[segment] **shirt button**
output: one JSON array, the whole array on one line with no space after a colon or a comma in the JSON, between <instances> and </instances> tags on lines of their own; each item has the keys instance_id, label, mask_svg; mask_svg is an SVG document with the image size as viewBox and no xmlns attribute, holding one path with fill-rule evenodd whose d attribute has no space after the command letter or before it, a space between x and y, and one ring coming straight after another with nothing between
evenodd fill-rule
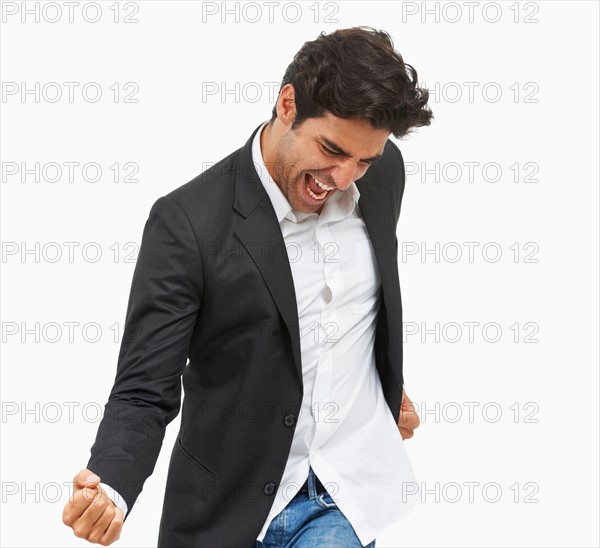
<instances>
[{"instance_id":1,"label":"shirt button","mask_svg":"<svg viewBox=\"0 0 600 548\"><path fill-rule=\"evenodd\" d=\"M295 416L292 414L286 414L284 418L284 424L289 427L293 426L296 422Z\"/></svg>"},{"instance_id":2,"label":"shirt button","mask_svg":"<svg viewBox=\"0 0 600 548\"><path fill-rule=\"evenodd\" d=\"M275 485L273 482L269 482L264 485L264 493L268 495L273 495L275 492Z\"/></svg>"}]
</instances>

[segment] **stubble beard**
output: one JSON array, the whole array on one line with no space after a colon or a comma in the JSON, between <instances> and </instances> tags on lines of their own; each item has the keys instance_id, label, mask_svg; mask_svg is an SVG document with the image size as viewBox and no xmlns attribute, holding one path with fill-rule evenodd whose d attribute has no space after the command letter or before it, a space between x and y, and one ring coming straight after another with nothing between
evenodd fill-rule
<instances>
[{"instance_id":1,"label":"stubble beard","mask_svg":"<svg viewBox=\"0 0 600 548\"><path fill-rule=\"evenodd\" d=\"M276 147L276 155L275 170L277 174L280 189L292 208L297 209L297 205L301 205L302 200L298 195L298 191L303 191L299 187L299 180L302 184L303 174L301 170L298 174L296 168L298 162L290 160L292 147L291 142L291 132L288 132L278 143ZM290 179L290 174L294 176L297 172L296 178Z\"/></svg>"}]
</instances>

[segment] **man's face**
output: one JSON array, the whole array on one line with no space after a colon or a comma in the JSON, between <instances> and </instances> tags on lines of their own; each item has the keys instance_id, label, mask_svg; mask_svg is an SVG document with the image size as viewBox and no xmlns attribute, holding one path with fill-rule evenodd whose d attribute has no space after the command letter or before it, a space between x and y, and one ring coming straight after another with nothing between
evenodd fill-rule
<instances>
[{"instance_id":1,"label":"man's face","mask_svg":"<svg viewBox=\"0 0 600 548\"><path fill-rule=\"evenodd\" d=\"M390 134L387 130L374 130L367 119L344 119L328 113L323 117L306 119L299 127L292 131L289 125L279 126L280 137L274 141L273 152L267 166L277 184L293 209L303 212L320 212L324 204L334 193L347 190L353 181L359 180L383 152L385 144ZM316 185L316 180L334 189L328 191Z\"/></svg>"}]
</instances>

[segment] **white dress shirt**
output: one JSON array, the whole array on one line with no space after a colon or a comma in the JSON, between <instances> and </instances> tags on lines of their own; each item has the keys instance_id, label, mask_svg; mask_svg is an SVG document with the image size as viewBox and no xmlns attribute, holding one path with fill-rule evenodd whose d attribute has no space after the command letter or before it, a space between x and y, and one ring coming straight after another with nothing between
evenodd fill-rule
<instances>
[{"instance_id":1,"label":"white dress shirt","mask_svg":"<svg viewBox=\"0 0 600 548\"><path fill-rule=\"evenodd\" d=\"M310 465L342 512L352 525L362 544L366 545L394 521L404 515L418 500L415 490L417 483L396 423L385 400L375 363L374 344L377 317L381 299L381 281L371 242L358 205L360 193L354 181L346 191L336 191L325 203L320 214L299 212L293 209L267 170L262 157L260 138L265 122L256 134L252 151L255 168L272 203L285 241L294 283L298 312L304 394L288 460L270 512L257 540L262 541L273 518L286 507L307 478Z\"/></svg>"},{"instance_id":2,"label":"white dress shirt","mask_svg":"<svg viewBox=\"0 0 600 548\"><path fill-rule=\"evenodd\" d=\"M346 191L336 191L325 203L320 214L294 211L265 167L259 140L266 122L255 135L252 150L254 166L271 201L285 241L294 283L298 312L304 394L289 456L270 511L257 540L262 541L273 518L285 508L306 480L310 465L341 511L350 522L362 544L367 545L418 502L417 481L405 449L401 435L385 400L375 363L374 346L376 324L381 298L381 281L371 242L358 205L359 191L354 181ZM105 484L101 484L126 514L127 506L117 492Z\"/></svg>"}]
</instances>

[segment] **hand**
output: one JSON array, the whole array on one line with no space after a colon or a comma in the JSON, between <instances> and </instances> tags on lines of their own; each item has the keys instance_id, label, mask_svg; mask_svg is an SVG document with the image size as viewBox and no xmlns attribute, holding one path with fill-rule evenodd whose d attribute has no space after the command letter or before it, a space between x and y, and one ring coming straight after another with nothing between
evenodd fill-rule
<instances>
[{"instance_id":1,"label":"hand","mask_svg":"<svg viewBox=\"0 0 600 548\"><path fill-rule=\"evenodd\" d=\"M92 543L96 543L107 546L119 539L124 519L123 512L114 503L100 486L100 478L88 469L83 469L75 477L73 481L73 494L69 501L64 507L62 519L64 524L71 527L77 537L85 539Z\"/></svg>"},{"instance_id":2,"label":"hand","mask_svg":"<svg viewBox=\"0 0 600 548\"><path fill-rule=\"evenodd\" d=\"M403 440L412 438L414 434L414 430L420 425L420 420L412 402L408 397L403 388L403 396L401 404L398 426L400 432Z\"/></svg>"}]
</instances>

